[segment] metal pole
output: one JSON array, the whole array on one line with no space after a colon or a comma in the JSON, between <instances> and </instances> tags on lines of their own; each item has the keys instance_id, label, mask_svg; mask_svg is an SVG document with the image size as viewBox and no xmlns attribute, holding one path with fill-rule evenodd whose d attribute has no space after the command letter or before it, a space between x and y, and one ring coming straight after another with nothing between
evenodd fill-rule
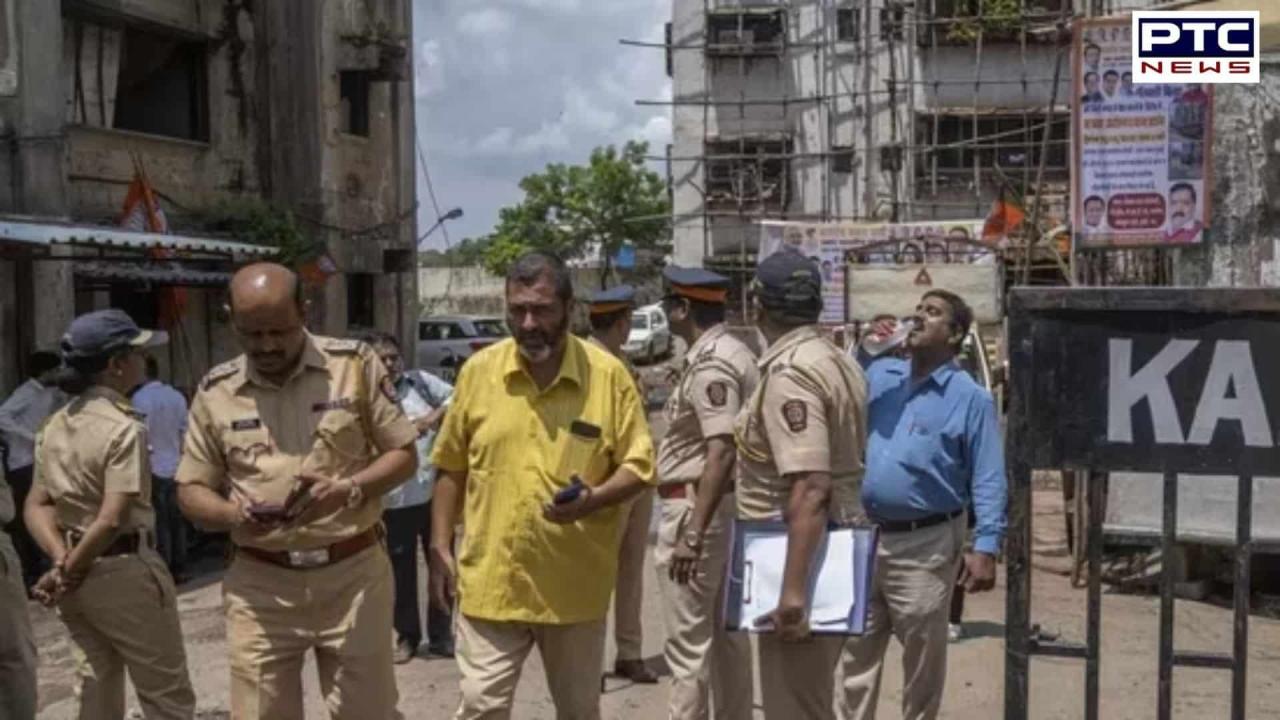
<instances>
[{"instance_id":1,"label":"metal pole","mask_svg":"<svg viewBox=\"0 0 1280 720\"><path fill-rule=\"evenodd\" d=\"M1171 566L1176 550L1177 505L1178 475L1173 471L1166 471L1163 480L1162 535L1160 594L1158 692L1157 720L1170 720L1172 713L1172 678L1174 663L1174 577Z\"/></svg>"},{"instance_id":2,"label":"metal pole","mask_svg":"<svg viewBox=\"0 0 1280 720\"><path fill-rule=\"evenodd\" d=\"M1099 720L1101 617L1101 575L1106 473L1090 470L1087 473L1087 488L1084 483L1077 484L1077 492L1083 489L1086 493L1088 522L1087 552L1088 558L1087 601L1086 671L1085 686L1086 697L1085 720Z\"/></svg>"},{"instance_id":3,"label":"metal pole","mask_svg":"<svg viewBox=\"0 0 1280 720\"><path fill-rule=\"evenodd\" d=\"M1237 497L1237 531L1235 560L1233 626L1234 633L1233 642L1232 692L1231 713L1232 720L1246 720L1246 704L1248 649L1248 625L1250 606L1251 578L1253 475L1244 475L1239 478Z\"/></svg>"}]
</instances>

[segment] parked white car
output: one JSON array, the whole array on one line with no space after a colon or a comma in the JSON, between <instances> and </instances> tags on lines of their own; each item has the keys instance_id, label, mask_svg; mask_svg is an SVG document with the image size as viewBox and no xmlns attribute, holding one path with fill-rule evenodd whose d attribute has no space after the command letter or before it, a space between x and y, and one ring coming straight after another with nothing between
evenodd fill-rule
<instances>
[{"instance_id":1,"label":"parked white car","mask_svg":"<svg viewBox=\"0 0 1280 720\"><path fill-rule=\"evenodd\" d=\"M673 345L671 333L666 315L658 303L639 308L633 312L629 337L622 350L632 359L644 359L648 364L672 352Z\"/></svg>"}]
</instances>

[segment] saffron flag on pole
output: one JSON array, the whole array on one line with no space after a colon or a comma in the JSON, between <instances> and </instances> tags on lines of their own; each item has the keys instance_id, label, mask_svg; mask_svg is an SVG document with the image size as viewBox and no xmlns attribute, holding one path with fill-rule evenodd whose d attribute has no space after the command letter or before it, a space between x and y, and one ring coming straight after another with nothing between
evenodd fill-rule
<instances>
[{"instance_id":1,"label":"saffron flag on pole","mask_svg":"<svg viewBox=\"0 0 1280 720\"><path fill-rule=\"evenodd\" d=\"M134 159L135 175L128 188L119 223L122 228L131 231L167 234L169 230L167 219L139 159L135 154ZM166 286L157 289L157 321L162 329L171 330L177 327L186 311L188 299L185 288L174 286ZM156 261L173 260L177 253L171 248L155 246L148 250L149 257Z\"/></svg>"},{"instance_id":2,"label":"saffron flag on pole","mask_svg":"<svg viewBox=\"0 0 1280 720\"><path fill-rule=\"evenodd\" d=\"M982 240L987 241L994 241L1006 236L1018 228L1025 219L1025 211L1016 203L1002 198L996 201L989 216L985 220L982 232Z\"/></svg>"}]
</instances>

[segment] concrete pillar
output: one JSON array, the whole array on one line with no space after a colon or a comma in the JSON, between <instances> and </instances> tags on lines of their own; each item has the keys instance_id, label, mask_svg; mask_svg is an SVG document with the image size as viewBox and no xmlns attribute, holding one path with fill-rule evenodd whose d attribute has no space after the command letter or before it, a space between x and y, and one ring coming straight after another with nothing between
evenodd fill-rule
<instances>
[{"instance_id":1,"label":"concrete pillar","mask_svg":"<svg viewBox=\"0 0 1280 720\"><path fill-rule=\"evenodd\" d=\"M14 157L15 204L17 211L24 214L66 217L68 213L64 147L65 99L56 89L63 87L61 39L63 35L60 2L19 2L16 7L19 44L19 75L16 149ZM70 262L58 260L36 262L33 272L34 345L41 348L54 347L74 314L74 286ZM55 255L70 256L70 248L58 248Z\"/></svg>"},{"instance_id":2,"label":"concrete pillar","mask_svg":"<svg viewBox=\"0 0 1280 720\"><path fill-rule=\"evenodd\" d=\"M1178 285L1225 287L1261 286L1280 287L1280 229L1273 220L1280 212L1280 100L1280 52L1262 56L1261 86L1220 84L1215 86L1211 223L1205 242L1199 246L1180 250L1175 257L1175 281Z\"/></svg>"},{"instance_id":3,"label":"concrete pillar","mask_svg":"<svg viewBox=\"0 0 1280 720\"><path fill-rule=\"evenodd\" d=\"M0 393L0 397L4 397L16 387L20 370L20 344L14 341L18 338L17 300L15 290L15 263L8 260L0 260L0 340Z\"/></svg>"}]
</instances>

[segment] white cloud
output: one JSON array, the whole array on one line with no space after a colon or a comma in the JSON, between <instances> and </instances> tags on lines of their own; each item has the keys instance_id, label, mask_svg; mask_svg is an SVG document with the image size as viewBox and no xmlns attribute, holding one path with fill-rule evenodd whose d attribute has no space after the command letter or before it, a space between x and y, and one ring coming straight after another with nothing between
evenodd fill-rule
<instances>
[{"instance_id":1,"label":"white cloud","mask_svg":"<svg viewBox=\"0 0 1280 720\"><path fill-rule=\"evenodd\" d=\"M567 150L570 146L570 140L563 123L558 121L553 123L545 123L532 133L519 139L514 146L513 151L520 155L533 155L555 151Z\"/></svg>"},{"instance_id":2,"label":"white cloud","mask_svg":"<svg viewBox=\"0 0 1280 720\"><path fill-rule=\"evenodd\" d=\"M648 120L636 135L641 139L649 143L652 154L661 155L666 145L671 142L672 134L672 125L670 117L665 115L655 115Z\"/></svg>"},{"instance_id":3,"label":"white cloud","mask_svg":"<svg viewBox=\"0 0 1280 720\"><path fill-rule=\"evenodd\" d=\"M578 10L581 6L580 0L512 0L514 4L536 11L547 11L570 12ZM608 0L595 0L599 2L608 2Z\"/></svg>"},{"instance_id":4,"label":"white cloud","mask_svg":"<svg viewBox=\"0 0 1280 720\"><path fill-rule=\"evenodd\" d=\"M513 20L510 14L502 10L494 8L486 8L465 13L459 20L457 25L459 32L473 37L493 39L497 39L508 34L513 25Z\"/></svg>"},{"instance_id":5,"label":"white cloud","mask_svg":"<svg viewBox=\"0 0 1280 720\"><path fill-rule=\"evenodd\" d=\"M593 97L580 87L572 86L565 92L563 111L561 117L563 122L575 128L590 132L603 133L614 129L619 123L619 115L599 102L600 98Z\"/></svg>"},{"instance_id":6,"label":"white cloud","mask_svg":"<svg viewBox=\"0 0 1280 720\"><path fill-rule=\"evenodd\" d=\"M445 71L442 63L440 42L433 40L428 40L418 44L415 59L414 90L416 98L423 99L439 93L445 88Z\"/></svg>"},{"instance_id":7,"label":"white cloud","mask_svg":"<svg viewBox=\"0 0 1280 720\"><path fill-rule=\"evenodd\" d=\"M514 133L510 127L499 127L488 134L475 144L475 151L486 154L499 154L509 151L513 145Z\"/></svg>"}]
</instances>

